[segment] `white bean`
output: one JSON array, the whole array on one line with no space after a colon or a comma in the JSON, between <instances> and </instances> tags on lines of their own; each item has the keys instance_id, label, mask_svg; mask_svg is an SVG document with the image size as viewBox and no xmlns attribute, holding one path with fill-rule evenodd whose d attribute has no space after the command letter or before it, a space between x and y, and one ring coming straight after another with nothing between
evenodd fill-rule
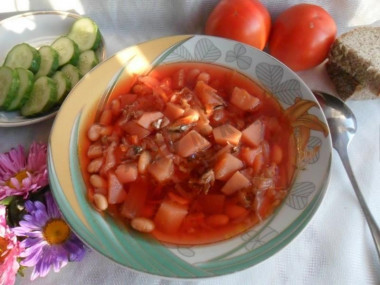
<instances>
[{"instance_id":1,"label":"white bean","mask_svg":"<svg viewBox=\"0 0 380 285\"><path fill-rule=\"evenodd\" d=\"M136 217L138 218L133 218L131 221L131 227L140 232L148 233L153 231L155 227L155 225L153 221L147 218L141 217Z\"/></svg>"},{"instance_id":2,"label":"white bean","mask_svg":"<svg viewBox=\"0 0 380 285\"><path fill-rule=\"evenodd\" d=\"M94 174L92 175L91 175L89 180L91 185L96 188L105 188L107 187L107 183L105 179L103 179L100 175Z\"/></svg>"},{"instance_id":3,"label":"white bean","mask_svg":"<svg viewBox=\"0 0 380 285\"><path fill-rule=\"evenodd\" d=\"M93 199L94 199L94 203L97 208L102 211L106 210L108 207L108 202L105 196L101 194L94 194Z\"/></svg>"},{"instance_id":4,"label":"white bean","mask_svg":"<svg viewBox=\"0 0 380 285\"><path fill-rule=\"evenodd\" d=\"M103 152L102 145L100 144L91 144L87 152L87 155L90 159L95 158L102 156Z\"/></svg>"},{"instance_id":5,"label":"white bean","mask_svg":"<svg viewBox=\"0 0 380 285\"><path fill-rule=\"evenodd\" d=\"M92 124L88 131L88 137L91 141L95 141L98 140L101 134L101 132L103 128L98 124Z\"/></svg>"},{"instance_id":6,"label":"white bean","mask_svg":"<svg viewBox=\"0 0 380 285\"><path fill-rule=\"evenodd\" d=\"M95 159L90 162L87 167L87 171L90 173L98 173L101 168L103 164L103 158L101 157L96 159Z\"/></svg>"}]
</instances>

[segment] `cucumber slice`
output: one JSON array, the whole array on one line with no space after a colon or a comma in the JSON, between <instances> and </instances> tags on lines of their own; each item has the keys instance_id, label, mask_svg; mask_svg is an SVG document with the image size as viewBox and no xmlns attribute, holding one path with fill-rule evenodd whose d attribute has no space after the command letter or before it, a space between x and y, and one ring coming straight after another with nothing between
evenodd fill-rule
<instances>
[{"instance_id":1,"label":"cucumber slice","mask_svg":"<svg viewBox=\"0 0 380 285\"><path fill-rule=\"evenodd\" d=\"M96 23L90 18L84 17L76 20L71 29L68 35L68 37L77 43L79 47L80 51L84 51L90 49L96 50L99 45L101 41L101 37L99 29Z\"/></svg>"},{"instance_id":2,"label":"cucumber slice","mask_svg":"<svg viewBox=\"0 0 380 285\"><path fill-rule=\"evenodd\" d=\"M71 64L67 64L61 68L61 71L66 75L69 80L71 84L71 88L73 88L81 78L79 69L75 66Z\"/></svg>"},{"instance_id":3,"label":"cucumber slice","mask_svg":"<svg viewBox=\"0 0 380 285\"><path fill-rule=\"evenodd\" d=\"M16 95L19 88L19 77L17 71L5 66L1 66L3 67L0 67L0 108L2 109L6 109L11 103L13 99Z\"/></svg>"},{"instance_id":4,"label":"cucumber slice","mask_svg":"<svg viewBox=\"0 0 380 285\"><path fill-rule=\"evenodd\" d=\"M22 107L20 111L22 116L28 117L35 116L39 114L48 111L56 103L57 99L57 83L52 79L46 76L42 76L35 81L30 97L26 103Z\"/></svg>"},{"instance_id":5,"label":"cucumber slice","mask_svg":"<svg viewBox=\"0 0 380 285\"><path fill-rule=\"evenodd\" d=\"M81 75L82 76L83 76L94 67L99 63L99 61L94 51L92 50L87 50L83 52L79 55L78 67Z\"/></svg>"},{"instance_id":6,"label":"cucumber slice","mask_svg":"<svg viewBox=\"0 0 380 285\"><path fill-rule=\"evenodd\" d=\"M38 78L42 76L50 76L54 74L59 65L59 56L56 50L50 46L43 46L38 49L41 59L41 63L38 71L36 74L36 78Z\"/></svg>"},{"instance_id":7,"label":"cucumber slice","mask_svg":"<svg viewBox=\"0 0 380 285\"><path fill-rule=\"evenodd\" d=\"M71 83L67 76L61 71L58 71L51 77L56 81L57 85L57 103L61 103L69 92L71 88Z\"/></svg>"},{"instance_id":8,"label":"cucumber slice","mask_svg":"<svg viewBox=\"0 0 380 285\"><path fill-rule=\"evenodd\" d=\"M58 55L59 66L62 66L69 63L72 64L76 64L78 60L79 56L79 50L78 46L74 41L64 35L53 42L51 46L57 51Z\"/></svg>"},{"instance_id":9,"label":"cucumber slice","mask_svg":"<svg viewBox=\"0 0 380 285\"><path fill-rule=\"evenodd\" d=\"M41 59L40 55L36 49L28 44L24 43L15 46L9 51L4 62L4 65L13 68L20 67L31 70L35 74L38 70L40 65Z\"/></svg>"},{"instance_id":10,"label":"cucumber slice","mask_svg":"<svg viewBox=\"0 0 380 285\"><path fill-rule=\"evenodd\" d=\"M34 81L34 77L33 73L29 70L22 68L17 68L15 69L18 74L20 83L19 86L18 91L16 95L13 99L9 106L7 108L8 111L11 111L20 109L23 104L28 100L32 90Z\"/></svg>"}]
</instances>

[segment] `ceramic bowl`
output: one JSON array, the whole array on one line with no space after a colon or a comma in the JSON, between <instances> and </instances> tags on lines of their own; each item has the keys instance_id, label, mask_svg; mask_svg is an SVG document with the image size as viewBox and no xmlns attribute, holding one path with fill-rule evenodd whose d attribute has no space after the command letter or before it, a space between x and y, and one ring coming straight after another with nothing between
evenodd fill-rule
<instances>
[{"instance_id":1,"label":"ceramic bowl","mask_svg":"<svg viewBox=\"0 0 380 285\"><path fill-rule=\"evenodd\" d=\"M64 216L73 229L86 244L111 260L132 270L166 278L195 279L219 276L246 269L272 256L292 241L306 226L320 205L329 181L332 149L325 118L313 94L297 75L284 65L266 53L234 41L213 37L197 35L185 35L157 39L124 49L101 64L84 77L64 102L55 120L49 142L49 156L48 161L50 181L54 196ZM186 61L211 63L220 65L236 70L260 84L275 96L284 109L288 109L300 99L314 102L314 107L309 110L325 128L325 133L314 129L309 126L310 136L307 142L306 151L314 150L314 155L303 157L303 163L287 196L283 202L271 216L258 225L239 235L224 241L208 245L192 246L179 246L163 244L151 237L118 225L111 216L99 214L86 198L86 187L82 175L78 154L81 150L80 136L94 117L94 111L100 103L103 94L112 86L111 82L115 82L132 73L141 73L154 66L161 64Z\"/></svg>"}]
</instances>

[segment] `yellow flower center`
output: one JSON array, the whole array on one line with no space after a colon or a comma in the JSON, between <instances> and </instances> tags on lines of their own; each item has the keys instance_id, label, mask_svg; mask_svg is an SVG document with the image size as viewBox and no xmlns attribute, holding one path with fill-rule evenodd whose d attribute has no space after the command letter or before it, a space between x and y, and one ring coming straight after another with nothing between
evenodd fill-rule
<instances>
[{"instance_id":1,"label":"yellow flower center","mask_svg":"<svg viewBox=\"0 0 380 285\"><path fill-rule=\"evenodd\" d=\"M24 179L28 177L27 172L26 170L23 170L21 171L11 178L15 178L21 183L23 180ZM11 188L17 188L12 183L10 178L6 183L7 186Z\"/></svg>"},{"instance_id":2,"label":"yellow flower center","mask_svg":"<svg viewBox=\"0 0 380 285\"><path fill-rule=\"evenodd\" d=\"M0 264L2 264L9 253L9 252L8 248L7 250L8 242L4 237L0 237Z\"/></svg>"},{"instance_id":3,"label":"yellow flower center","mask_svg":"<svg viewBox=\"0 0 380 285\"><path fill-rule=\"evenodd\" d=\"M70 229L66 222L61 219L53 219L48 222L45 226L43 230L43 233L44 237L48 242L48 243L52 245L57 244L61 244L65 242L69 237L70 233Z\"/></svg>"}]
</instances>

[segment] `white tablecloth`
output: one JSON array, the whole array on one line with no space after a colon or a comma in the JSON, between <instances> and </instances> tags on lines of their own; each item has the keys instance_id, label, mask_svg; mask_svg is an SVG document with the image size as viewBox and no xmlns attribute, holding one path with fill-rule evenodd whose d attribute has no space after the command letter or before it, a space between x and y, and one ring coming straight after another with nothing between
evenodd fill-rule
<instances>
[{"instance_id":1,"label":"white tablecloth","mask_svg":"<svg viewBox=\"0 0 380 285\"><path fill-rule=\"evenodd\" d=\"M252 268L227 276L193 282L165 280L135 272L121 267L95 252L88 253L82 262L69 264L58 273L51 272L47 277L35 280L33 284L179 284L219 285L230 284L380 284L380 262L375 250L368 227L338 155L334 151L333 158L331 180L325 197L319 209L305 230L281 252ZM106 41L108 56L128 46L157 37L176 34L201 33L206 19L217 0L96 0L1 0L0 5L0 17L3 18L13 12L33 10L73 10L91 17L97 22ZM380 222L380 99L372 101L348 102L358 120L358 131L349 148L349 154L355 175L372 212L378 223ZM380 0L316 0L307 2L316 3L327 9L337 22L339 34L356 25L370 24L380 19ZM0 129L0 152L7 151L10 147L20 144L28 145L32 140L47 140L52 120L31 126L9 129ZM316 68L299 74L310 87L332 92L335 92L322 68ZM281 11L299 1L273 0L262 0L274 17ZM26 270L26 277L17 279L17 284L29 284L30 270Z\"/></svg>"}]
</instances>

